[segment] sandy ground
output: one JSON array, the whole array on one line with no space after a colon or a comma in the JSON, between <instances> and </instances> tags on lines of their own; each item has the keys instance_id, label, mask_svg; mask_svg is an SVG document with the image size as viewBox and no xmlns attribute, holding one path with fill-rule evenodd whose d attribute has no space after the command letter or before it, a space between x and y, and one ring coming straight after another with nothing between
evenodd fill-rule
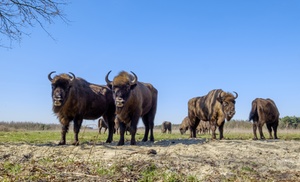
<instances>
[{"instance_id":1,"label":"sandy ground","mask_svg":"<svg viewBox=\"0 0 300 182\"><path fill-rule=\"evenodd\" d=\"M234 140L208 141L200 139L182 139L158 141L154 143L147 143L138 142L136 146L130 146L127 141L125 146L116 146L116 143L108 144L82 144L78 146L67 145L63 146L51 145L5 144L0 144L0 162L7 161L17 162L32 161L38 161L42 159L48 158L53 161L59 161L66 157L70 160L81 162L87 161L100 163L105 166L109 166L123 161L130 161L130 163L154 163L157 167L170 172L180 173L187 176L191 175L196 177L199 181L300 181L300 141L270 140L259 141L247 140ZM77 174L86 173L86 171L77 171Z\"/></svg>"}]
</instances>

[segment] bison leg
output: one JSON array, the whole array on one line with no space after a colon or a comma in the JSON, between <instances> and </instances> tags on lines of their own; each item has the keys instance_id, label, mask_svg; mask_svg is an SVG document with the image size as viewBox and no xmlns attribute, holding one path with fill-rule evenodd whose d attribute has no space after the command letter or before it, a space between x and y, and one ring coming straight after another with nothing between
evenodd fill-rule
<instances>
[{"instance_id":1,"label":"bison leg","mask_svg":"<svg viewBox=\"0 0 300 182\"><path fill-rule=\"evenodd\" d=\"M273 127L274 134L274 138L277 139L278 139L277 135L277 131L278 123L276 123L278 122L274 123L272 127Z\"/></svg>"},{"instance_id":2,"label":"bison leg","mask_svg":"<svg viewBox=\"0 0 300 182\"><path fill-rule=\"evenodd\" d=\"M153 127L154 129L154 114L150 114L152 113L148 114L142 117L143 122L145 126L145 131L144 136L142 141L144 142L148 141L149 130L150 132L150 141L153 142L154 142Z\"/></svg>"},{"instance_id":3,"label":"bison leg","mask_svg":"<svg viewBox=\"0 0 300 182\"><path fill-rule=\"evenodd\" d=\"M257 133L257 127L258 123L257 122L253 122L253 132L254 136L253 140L258 140Z\"/></svg>"},{"instance_id":4,"label":"bison leg","mask_svg":"<svg viewBox=\"0 0 300 182\"><path fill-rule=\"evenodd\" d=\"M258 127L260 135L260 139L263 139L261 140L265 139L264 134L263 136L263 131L262 130L263 124L259 124L258 122Z\"/></svg>"},{"instance_id":5,"label":"bison leg","mask_svg":"<svg viewBox=\"0 0 300 182\"><path fill-rule=\"evenodd\" d=\"M124 145L125 141L124 136L126 127L125 123L124 123L120 121L119 126L120 135L120 139L117 145L119 146Z\"/></svg>"},{"instance_id":6,"label":"bison leg","mask_svg":"<svg viewBox=\"0 0 300 182\"><path fill-rule=\"evenodd\" d=\"M189 126L190 134L190 138L196 138L197 126L199 125L200 119L196 118L194 118L194 121L191 121L191 125Z\"/></svg>"},{"instance_id":7,"label":"bison leg","mask_svg":"<svg viewBox=\"0 0 300 182\"><path fill-rule=\"evenodd\" d=\"M273 139L272 132L272 124L267 124L266 123L269 134L269 139Z\"/></svg>"},{"instance_id":8,"label":"bison leg","mask_svg":"<svg viewBox=\"0 0 300 182\"><path fill-rule=\"evenodd\" d=\"M74 143L73 141L72 145L79 145L79 143L78 134L79 134L82 123L82 119L74 119L74 129L73 127L74 133Z\"/></svg>"},{"instance_id":9,"label":"bison leg","mask_svg":"<svg viewBox=\"0 0 300 182\"><path fill-rule=\"evenodd\" d=\"M60 145L65 145L66 143L66 133L68 132L69 126L70 125L65 125L67 126L63 125L62 128L61 135L61 139L59 143L57 144Z\"/></svg>"},{"instance_id":10,"label":"bison leg","mask_svg":"<svg viewBox=\"0 0 300 182\"><path fill-rule=\"evenodd\" d=\"M220 140L224 139L223 133L224 129L224 125L225 121L223 121L219 127L218 126L220 135L219 138Z\"/></svg>"},{"instance_id":11,"label":"bison leg","mask_svg":"<svg viewBox=\"0 0 300 182\"><path fill-rule=\"evenodd\" d=\"M212 120L211 122L210 120L210 125L212 133L212 139L215 140L216 138L216 130L217 126L216 128L216 122Z\"/></svg>"},{"instance_id":12,"label":"bison leg","mask_svg":"<svg viewBox=\"0 0 300 182\"><path fill-rule=\"evenodd\" d=\"M135 134L136 136L137 126L136 125L132 125L130 128L131 140L130 145L136 145Z\"/></svg>"},{"instance_id":13,"label":"bison leg","mask_svg":"<svg viewBox=\"0 0 300 182\"><path fill-rule=\"evenodd\" d=\"M113 140L113 135L115 132L115 124L114 119L115 121L115 116L113 112L112 114L108 114L104 116L103 117L106 122L107 120L108 128L108 137L106 141L106 143L111 143Z\"/></svg>"}]
</instances>

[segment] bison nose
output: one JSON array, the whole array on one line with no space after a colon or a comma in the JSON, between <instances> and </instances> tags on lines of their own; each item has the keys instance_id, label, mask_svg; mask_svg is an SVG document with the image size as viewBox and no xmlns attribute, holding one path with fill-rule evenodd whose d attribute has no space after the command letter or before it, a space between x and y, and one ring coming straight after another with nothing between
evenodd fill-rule
<instances>
[{"instance_id":1,"label":"bison nose","mask_svg":"<svg viewBox=\"0 0 300 182\"><path fill-rule=\"evenodd\" d=\"M124 103L125 102L123 98L119 97L118 96L115 100L115 103L117 107L123 107Z\"/></svg>"}]
</instances>

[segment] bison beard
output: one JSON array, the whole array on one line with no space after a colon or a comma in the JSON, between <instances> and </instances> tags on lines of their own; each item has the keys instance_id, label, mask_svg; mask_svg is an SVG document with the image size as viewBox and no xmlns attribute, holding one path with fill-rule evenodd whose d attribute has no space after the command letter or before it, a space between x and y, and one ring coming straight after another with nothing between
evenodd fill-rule
<instances>
[{"instance_id":1,"label":"bison beard","mask_svg":"<svg viewBox=\"0 0 300 182\"><path fill-rule=\"evenodd\" d=\"M275 103L273 100L269 99L256 98L256 99L252 101L252 108L249 115L249 121L253 120L253 130L254 138L252 139L257 140L258 138L256 133L257 127L258 127L260 135L260 139L265 139L262 130L263 125L266 123L269 134L269 139L273 139L272 133L272 129L273 127L274 135L275 139L278 139L277 134L277 129L279 121L279 112Z\"/></svg>"},{"instance_id":2,"label":"bison beard","mask_svg":"<svg viewBox=\"0 0 300 182\"><path fill-rule=\"evenodd\" d=\"M130 125L131 140L130 145L136 145L135 135L137 130L137 126L139 118L142 117L143 122L145 126L145 132L143 140L144 142L148 140L149 129L150 131L150 141L154 141L153 131L155 114L156 114L157 102L157 91L151 84L147 83L138 82L137 76L132 72L133 76L124 71L120 72L111 82L108 78L111 71L106 75L105 81L106 79L107 84L113 91L113 97L115 101L116 109L116 116L120 123L120 139L117 145L124 145L124 136L125 130L127 125Z\"/></svg>"},{"instance_id":3,"label":"bison beard","mask_svg":"<svg viewBox=\"0 0 300 182\"><path fill-rule=\"evenodd\" d=\"M48 73L48 79L50 80L52 87L53 111L59 120L62 125L61 140L58 145L62 145L66 144L66 134L68 131L70 122L74 120L74 140L73 145L78 145L79 143L78 136L83 119L89 119L93 120L103 116L104 120L108 122L109 133L106 142L110 143L113 139L113 135L115 111L115 107L111 91L108 87L92 84L81 78L76 78L73 73L67 74L62 74L58 75L53 78L51 76L54 72Z\"/></svg>"},{"instance_id":4,"label":"bison beard","mask_svg":"<svg viewBox=\"0 0 300 182\"><path fill-rule=\"evenodd\" d=\"M197 97L193 98L188 101L188 111L190 134L190 138L196 138L196 128L201 120L210 121L210 124L212 132L212 139L216 139L216 135L215 131L218 126L220 134L220 139L224 139L223 132L225 119L228 121L234 116L235 112L235 100L239 95L235 92L236 96L234 97L231 93L227 93L220 89L210 91L207 95L201 97Z\"/></svg>"}]
</instances>

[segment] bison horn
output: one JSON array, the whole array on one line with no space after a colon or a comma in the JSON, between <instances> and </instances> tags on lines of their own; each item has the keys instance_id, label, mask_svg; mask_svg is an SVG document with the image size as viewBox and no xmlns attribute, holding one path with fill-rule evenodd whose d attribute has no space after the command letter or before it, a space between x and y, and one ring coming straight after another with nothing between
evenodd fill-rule
<instances>
[{"instance_id":1,"label":"bison horn","mask_svg":"<svg viewBox=\"0 0 300 182\"><path fill-rule=\"evenodd\" d=\"M138 78L135 73L131 71L131 72L134 76L134 80L132 80L131 85L135 85L137 82Z\"/></svg>"},{"instance_id":2,"label":"bison horn","mask_svg":"<svg viewBox=\"0 0 300 182\"><path fill-rule=\"evenodd\" d=\"M56 72L57 71L53 71L49 73L48 76L49 81L52 81L53 79L51 76L52 74Z\"/></svg>"},{"instance_id":3,"label":"bison horn","mask_svg":"<svg viewBox=\"0 0 300 182\"><path fill-rule=\"evenodd\" d=\"M68 72L72 75L70 80L72 81L76 78L75 74L72 73L72 72Z\"/></svg>"},{"instance_id":4,"label":"bison horn","mask_svg":"<svg viewBox=\"0 0 300 182\"><path fill-rule=\"evenodd\" d=\"M111 85L111 82L108 78L108 77L111 72L112 71L109 71L106 76L105 79L106 83L109 85Z\"/></svg>"},{"instance_id":5,"label":"bison horn","mask_svg":"<svg viewBox=\"0 0 300 182\"><path fill-rule=\"evenodd\" d=\"M238 93L234 91L232 91L236 94L235 99L239 98L238 97Z\"/></svg>"}]
</instances>

